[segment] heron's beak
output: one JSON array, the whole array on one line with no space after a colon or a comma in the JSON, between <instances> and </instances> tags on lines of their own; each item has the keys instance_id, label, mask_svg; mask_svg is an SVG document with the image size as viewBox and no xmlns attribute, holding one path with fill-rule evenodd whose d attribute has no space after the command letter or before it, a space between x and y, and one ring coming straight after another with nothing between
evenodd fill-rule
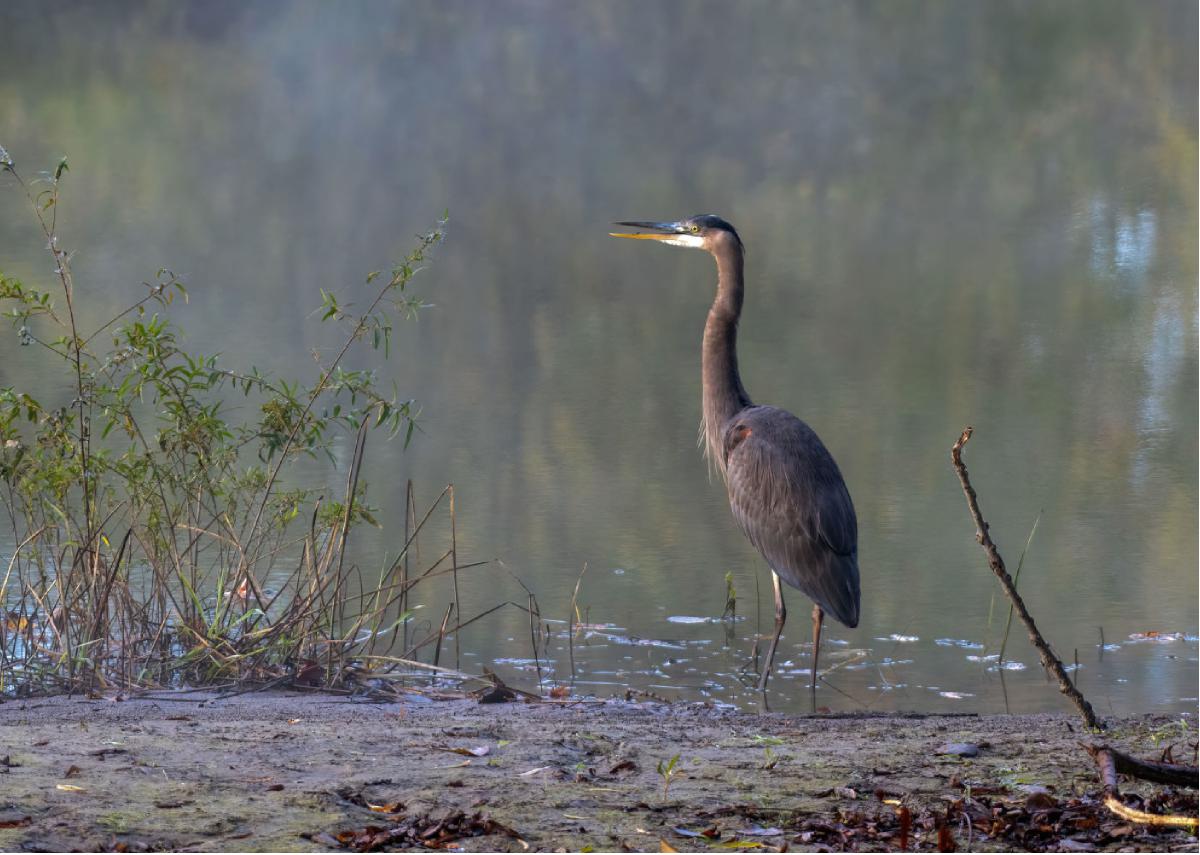
<instances>
[{"instance_id":1,"label":"heron's beak","mask_svg":"<svg viewBox=\"0 0 1200 855\"><path fill-rule=\"evenodd\" d=\"M614 224L653 231L649 233L644 232L634 233L620 233L610 232L610 236L623 238L668 241L675 238L684 231L679 223L668 222L622 221Z\"/></svg>"}]
</instances>

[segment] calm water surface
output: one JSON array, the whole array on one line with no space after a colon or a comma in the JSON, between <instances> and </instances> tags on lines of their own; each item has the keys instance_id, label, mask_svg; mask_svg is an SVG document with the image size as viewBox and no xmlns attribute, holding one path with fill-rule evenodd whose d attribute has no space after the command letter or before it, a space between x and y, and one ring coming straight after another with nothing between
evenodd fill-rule
<instances>
[{"instance_id":1,"label":"calm water surface","mask_svg":"<svg viewBox=\"0 0 1200 855\"><path fill-rule=\"evenodd\" d=\"M1013 567L1039 514L1019 583L1043 629L1101 712L1195 709L1197 690L1197 390L1196 7L1187 2L1014 4L866 3L410 3L399 5L144 3L113 10L22 2L7 4L0 42L0 139L27 173L71 158L60 218L92 324L139 296L159 266L180 272L192 295L178 315L193 346L233 364L295 374L333 338L313 317L321 288L351 288L404 252L448 208L451 235L419 286L433 308L402 329L384 376L423 405L421 428L408 452L374 439L368 449L370 489L388 525L357 540L355 559L372 574L397 551L407 479L425 503L454 481L463 558L500 559L466 576L464 616L534 590L546 618L565 619L581 568L580 612L591 626L575 643L577 684L602 693L632 685L661 695L753 704L743 676L755 631L771 625L768 572L732 522L721 485L709 479L697 448L700 334L716 276L708 256L609 240L609 221L717 212L736 223L748 247L748 293L739 342L742 372L752 398L789 408L815 427L840 463L859 513L864 619L855 631L831 624L819 704L836 709L1054 710L1064 707L1015 627L1004 672L994 662L1007 611L982 558L948 455L964 425L977 428L966 457L994 536ZM525 615L506 608L462 633L463 668L492 667L528 688L536 684ZM49 289L53 280L31 218L7 181L0 191L0 270ZM772 700L777 709L807 709L808 602L795 593ZM0 334L0 383L53 393L65 381L8 333ZM551 624L550 665L558 682L570 678L562 624ZM418 620L437 623L450 593L434 588ZM731 571L741 620L718 623ZM313 469L312 483L343 476Z\"/></svg>"}]
</instances>

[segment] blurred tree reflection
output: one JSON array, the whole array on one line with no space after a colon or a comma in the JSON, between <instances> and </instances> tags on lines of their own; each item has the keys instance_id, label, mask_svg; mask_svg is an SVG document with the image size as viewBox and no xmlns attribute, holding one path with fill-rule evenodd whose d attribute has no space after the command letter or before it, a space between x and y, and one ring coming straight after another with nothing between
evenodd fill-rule
<instances>
[{"instance_id":1,"label":"blurred tree reflection","mask_svg":"<svg viewBox=\"0 0 1200 855\"><path fill-rule=\"evenodd\" d=\"M706 2L329 4L316 2L8 3L0 84L6 147L28 165L70 154L73 184L63 207L81 281L102 289L106 312L162 264L183 272L193 287L191 331L278 370L323 343L307 318L319 286L350 281L383 264L445 207L451 208L451 240L428 287L442 310L402 338L399 383L427 403L426 433L409 456L372 449L398 485L388 505L399 519L404 478L465 484L468 548L517 558L548 601L568 590L582 561L637 566L642 572L602 595L614 613L645 614L645 602L677 602L681 576L699 576L691 608L721 607L723 570L758 571L693 449L699 408L698 343L712 270L670 252L623 254L604 237L608 220L720 211L747 237L751 286L741 346L750 393L807 417L836 451L860 510L867 626L897 628L920 606L949 632L976 632L990 595L945 456L966 421L980 428L972 464L1001 545L1020 543L1042 507L1031 599L1087 612L1072 632L1162 619L1166 630L1196 626L1196 6L1189 2ZM36 279L39 245L12 193L0 195L0 243L9 272ZM0 383L35 376L11 336L0 338Z\"/></svg>"}]
</instances>

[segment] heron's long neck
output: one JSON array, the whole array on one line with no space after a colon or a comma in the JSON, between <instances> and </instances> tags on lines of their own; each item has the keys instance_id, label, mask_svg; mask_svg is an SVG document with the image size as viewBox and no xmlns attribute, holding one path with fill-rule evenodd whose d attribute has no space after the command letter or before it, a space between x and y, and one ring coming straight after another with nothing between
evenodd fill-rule
<instances>
[{"instance_id":1,"label":"heron's long neck","mask_svg":"<svg viewBox=\"0 0 1200 855\"><path fill-rule=\"evenodd\" d=\"M751 403L739 376L736 348L737 328L742 307L744 288L742 252L740 246L727 246L715 253L718 270L717 295L707 317L702 348L703 424L708 458L724 473L724 458L722 446L722 430L729 419Z\"/></svg>"}]
</instances>

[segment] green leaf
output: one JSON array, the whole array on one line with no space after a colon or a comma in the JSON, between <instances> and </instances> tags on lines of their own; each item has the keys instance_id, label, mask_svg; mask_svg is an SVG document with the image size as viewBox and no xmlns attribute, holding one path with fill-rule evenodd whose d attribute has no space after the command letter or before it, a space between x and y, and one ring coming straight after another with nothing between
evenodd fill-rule
<instances>
[{"instance_id":1,"label":"green leaf","mask_svg":"<svg viewBox=\"0 0 1200 855\"><path fill-rule=\"evenodd\" d=\"M68 162L66 157L62 157L55 170L54 175L55 182L59 179L63 173L69 171Z\"/></svg>"}]
</instances>

